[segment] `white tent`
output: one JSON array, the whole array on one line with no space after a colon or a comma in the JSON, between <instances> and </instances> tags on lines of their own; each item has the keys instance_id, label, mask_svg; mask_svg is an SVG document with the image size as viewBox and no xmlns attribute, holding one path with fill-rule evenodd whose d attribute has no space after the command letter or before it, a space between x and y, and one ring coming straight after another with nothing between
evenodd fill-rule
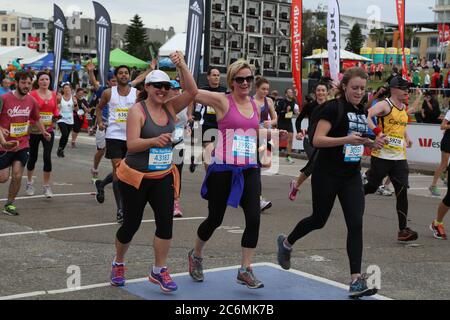
<instances>
[{"instance_id":1,"label":"white tent","mask_svg":"<svg viewBox=\"0 0 450 320\"><path fill-rule=\"evenodd\" d=\"M351 52L341 49L340 52L340 56L341 60L348 60L361 61L368 62L373 61L370 59ZM328 51L323 49L322 53L310 56L304 58L304 60L319 60L328 59Z\"/></svg>"},{"instance_id":2,"label":"white tent","mask_svg":"<svg viewBox=\"0 0 450 320\"><path fill-rule=\"evenodd\" d=\"M167 57L172 53L176 51L180 51L184 54L185 54L186 42L187 33L179 33L177 34L176 34L160 47L159 52L159 56L162 57ZM204 47L204 41L202 41L202 49L201 54L203 57Z\"/></svg>"},{"instance_id":3,"label":"white tent","mask_svg":"<svg viewBox=\"0 0 450 320\"><path fill-rule=\"evenodd\" d=\"M38 52L37 51L24 46L17 46L13 47L0 47L0 65L4 68L14 60L18 58L25 59L34 58L32 57L42 56L42 54ZM20 63L22 63L22 60L20 60Z\"/></svg>"}]
</instances>

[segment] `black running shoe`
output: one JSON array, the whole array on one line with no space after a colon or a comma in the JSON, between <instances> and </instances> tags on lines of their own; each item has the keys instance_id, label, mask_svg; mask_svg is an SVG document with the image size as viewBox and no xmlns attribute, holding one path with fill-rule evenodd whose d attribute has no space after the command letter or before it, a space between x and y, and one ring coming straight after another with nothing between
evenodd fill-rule
<instances>
[{"instance_id":1,"label":"black running shoe","mask_svg":"<svg viewBox=\"0 0 450 320\"><path fill-rule=\"evenodd\" d=\"M96 180L95 182L95 186L97 190L96 195L96 201L101 204L102 203L104 202L105 198L104 188L102 185L102 180Z\"/></svg>"}]
</instances>

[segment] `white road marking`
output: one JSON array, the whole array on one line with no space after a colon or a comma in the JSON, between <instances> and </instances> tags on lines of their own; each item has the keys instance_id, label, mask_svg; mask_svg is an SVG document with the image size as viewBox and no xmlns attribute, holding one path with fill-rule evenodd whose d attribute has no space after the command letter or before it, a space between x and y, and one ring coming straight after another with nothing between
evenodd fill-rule
<instances>
[{"instance_id":1,"label":"white road marking","mask_svg":"<svg viewBox=\"0 0 450 320\"><path fill-rule=\"evenodd\" d=\"M86 193L76 193L58 194L53 194L53 197L57 197L76 196L80 196L89 195L91 196L96 194L96 192L90 192ZM38 198L46 198L46 196L44 195L36 195L34 196L30 196L16 197L16 200L37 199ZM5 198L4 199L0 199L0 201L5 201L9 199Z\"/></svg>"},{"instance_id":2,"label":"white road marking","mask_svg":"<svg viewBox=\"0 0 450 320\"><path fill-rule=\"evenodd\" d=\"M119 225L115 222L113 223L96 224L90 225L86 225L74 226L59 228L43 230L30 231L22 232L8 233L0 234L0 238L3 237L18 236L22 235L37 234L45 234L53 232L58 232L63 231L80 229L95 228L101 227ZM174 223L175 221L179 221L196 220L205 219L205 217L190 217L188 218L180 218L174 219ZM155 220L143 220L142 223L155 222Z\"/></svg>"},{"instance_id":3,"label":"white road marking","mask_svg":"<svg viewBox=\"0 0 450 320\"><path fill-rule=\"evenodd\" d=\"M38 291L27 293L5 296L0 296L0 300L8 300L24 298L49 294L58 294L62 293L75 292L91 289L112 286L109 282L105 283L95 284L83 286L76 288L68 288L56 290ZM292 269L286 271L276 264L263 262L265 263L254 263L253 266L267 266L281 270L286 272L290 272L312 280L336 287L341 289L348 290L348 285L343 284L324 278L296 270ZM212 269L204 270L204 273L209 273L213 272L231 270L240 268L240 264L235 266L221 267ZM147 277L143 278L128 280L127 279L127 283L135 283L145 281L149 279ZM379 300L392 300L392 299L381 295L377 295L371 296ZM173 278L188 275L188 272L184 272L171 275Z\"/></svg>"}]
</instances>

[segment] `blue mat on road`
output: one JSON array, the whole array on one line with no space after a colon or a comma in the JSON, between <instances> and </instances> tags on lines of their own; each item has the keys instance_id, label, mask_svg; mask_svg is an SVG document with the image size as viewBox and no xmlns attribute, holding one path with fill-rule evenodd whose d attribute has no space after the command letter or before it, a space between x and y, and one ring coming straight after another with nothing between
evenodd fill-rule
<instances>
[{"instance_id":1,"label":"blue mat on road","mask_svg":"<svg viewBox=\"0 0 450 320\"><path fill-rule=\"evenodd\" d=\"M236 283L237 268L229 269L205 270L205 282L194 282L187 274L171 276L178 286L178 290L171 293L163 293L158 286L146 280L128 284L122 288L132 294L147 300L348 300L348 287L345 289L332 284L312 279L302 275L287 271L282 270L270 264L253 265L254 274L264 283L264 288L258 289L248 289L246 286ZM376 300L376 297L365 297L364 300Z\"/></svg>"}]
</instances>

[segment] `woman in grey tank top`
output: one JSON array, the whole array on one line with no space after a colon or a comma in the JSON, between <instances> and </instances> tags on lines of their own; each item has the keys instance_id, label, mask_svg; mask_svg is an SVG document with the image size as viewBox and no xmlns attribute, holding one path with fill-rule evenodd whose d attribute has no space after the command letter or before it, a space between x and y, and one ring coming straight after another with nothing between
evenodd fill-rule
<instances>
[{"instance_id":1,"label":"woman in grey tank top","mask_svg":"<svg viewBox=\"0 0 450 320\"><path fill-rule=\"evenodd\" d=\"M178 177L172 162L172 133L175 128L174 120L176 115L192 101L197 93L197 86L180 52L171 54L171 61L176 65L185 90L181 95L168 100L168 92L170 88L170 79L167 74L159 70L152 71L145 79L145 90L137 103L129 110L127 121L127 141L128 153L125 160L120 165L118 171L120 190L123 198L124 212L124 221L116 236L116 255L112 265L111 278L111 285L121 286L125 284L124 264L125 254L134 235L139 228L147 201L154 211L156 228L153 246L155 258L154 264L149 271L149 280L153 283L158 284L163 291L168 292L177 290L177 285L171 279L166 264L172 236L173 213L174 203L174 192L178 183L173 177ZM136 184L136 176L141 176L142 180Z\"/></svg>"}]
</instances>

